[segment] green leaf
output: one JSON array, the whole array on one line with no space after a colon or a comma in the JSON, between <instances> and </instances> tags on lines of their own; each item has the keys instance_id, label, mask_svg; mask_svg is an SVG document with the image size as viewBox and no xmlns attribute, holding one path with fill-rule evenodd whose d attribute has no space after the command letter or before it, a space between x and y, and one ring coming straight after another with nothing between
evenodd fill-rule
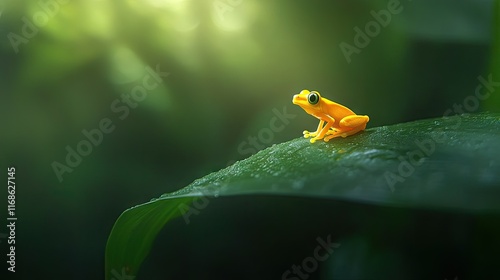
<instances>
[{"instance_id":1,"label":"green leaf","mask_svg":"<svg viewBox=\"0 0 500 280\"><path fill-rule=\"evenodd\" d=\"M266 194L272 195L328 198L332 200L346 200L362 203L403 207L444 209L456 211L500 213L500 114L485 114L453 116L448 118L430 119L368 129L361 133L347 138L336 138L327 143L321 141L311 144L308 139L301 138L275 145L229 167L201 178L179 191L163 195L159 198L126 210L116 222L109 237L106 250L106 280L126 275L136 275L156 236L166 223L181 216L189 223L191 217L203 209L207 200L213 197L224 196Z\"/></svg>"}]
</instances>

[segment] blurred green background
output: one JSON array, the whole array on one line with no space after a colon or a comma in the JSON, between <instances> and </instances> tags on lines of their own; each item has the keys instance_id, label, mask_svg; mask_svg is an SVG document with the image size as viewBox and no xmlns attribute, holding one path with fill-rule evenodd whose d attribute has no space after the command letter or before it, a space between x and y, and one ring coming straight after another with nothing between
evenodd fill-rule
<instances>
[{"instance_id":1,"label":"blurred green background","mask_svg":"<svg viewBox=\"0 0 500 280\"><path fill-rule=\"evenodd\" d=\"M387 11L389 0L380 1L188 0L71 0L11 1L1 0L0 5L0 113L0 148L1 178L6 178L7 166L16 166L18 227L17 231L19 276L49 276L53 279L100 279L103 275L105 243L114 221L124 209L177 189L210 172L218 170L265 147L301 136L304 129L314 129L318 122L291 103L292 95L303 89L317 90L325 97L345 105L357 113L370 115L368 128L430 117L439 117L474 94L480 74L486 78L493 70L494 1L452 0L400 1L396 12L361 49L347 58L340 46L342 42L355 46L356 27L362 29L375 18L371 12ZM103 120L109 119L115 130L103 134L102 141L58 178L54 162L66 165L67 149L77 150L79 144L87 139L82 130L95 131ZM144 91L141 101L128 105L124 100L149 78L150 85L157 82L148 70L158 68L167 74L153 89ZM492 95L467 112L498 111L499 95ZM273 118L277 118L276 111L291 114L280 131L264 134ZM251 137L255 137L257 144L251 144Z\"/></svg>"}]
</instances>

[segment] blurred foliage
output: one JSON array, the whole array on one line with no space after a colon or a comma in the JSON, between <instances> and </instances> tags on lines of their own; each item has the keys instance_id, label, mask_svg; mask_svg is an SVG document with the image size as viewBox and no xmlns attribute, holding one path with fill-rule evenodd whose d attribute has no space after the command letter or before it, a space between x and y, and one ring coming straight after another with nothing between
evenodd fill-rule
<instances>
[{"instance_id":1,"label":"blurred foliage","mask_svg":"<svg viewBox=\"0 0 500 280\"><path fill-rule=\"evenodd\" d=\"M163 192L177 190L193 180L253 154L238 148L249 142L249 137L257 137L260 145L254 151L297 137L303 129L316 127L316 120L291 103L292 95L305 88L317 90L330 99L349 106L357 113L370 115L372 127L431 117L439 117L474 93L480 76L487 77L498 66L498 45L492 45L492 34L498 34L498 17L493 25L493 1L451 0L401 1L402 12L391 16L391 20L349 64L338 45L343 42L353 44L356 26L362 29L374 19L371 12L386 9L389 1L291 1L159 0L30 0L24 1L0 0L0 72L0 127L4 133L0 139L0 167L15 165L19 171L19 204L19 216L31 222L19 225L19 237L28 253L19 255L19 263L29 263L41 276L93 279L102 276L103 250L107 236L117 216L127 207L141 203ZM81 131L94 131L105 117L115 126L113 132L104 134L102 141L69 172L63 173L61 183L53 167L54 162L65 164L69 148L74 149L87 138ZM157 65L169 75L124 117L111 109L113 104L132 92ZM265 142L258 135L276 115L274 109L296 116ZM470 112L498 111L498 94L493 94ZM57 272L53 271L47 252L59 256L71 255ZM32 236L48 236L43 245ZM82 266L89 268L84 278L79 271Z\"/></svg>"},{"instance_id":2,"label":"blurred foliage","mask_svg":"<svg viewBox=\"0 0 500 280\"><path fill-rule=\"evenodd\" d=\"M493 75L493 81L500 81L500 1L496 0L494 5L493 14L494 14L493 21L493 32L491 48L491 71ZM491 111L498 112L500 105L500 94L497 92L486 101L486 109Z\"/></svg>"}]
</instances>

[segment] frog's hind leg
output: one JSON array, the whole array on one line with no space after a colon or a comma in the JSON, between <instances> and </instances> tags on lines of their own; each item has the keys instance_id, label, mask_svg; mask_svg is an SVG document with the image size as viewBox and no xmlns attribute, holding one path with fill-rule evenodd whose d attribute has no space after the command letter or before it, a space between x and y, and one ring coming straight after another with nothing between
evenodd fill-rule
<instances>
[{"instance_id":1,"label":"frog's hind leg","mask_svg":"<svg viewBox=\"0 0 500 280\"><path fill-rule=\"evenodd\" d=\"M351 128L355 129L353 128L364 127L361 129L364 129L369 121L369 117L365 115L352 115L350 116L344 117L339 123L340 127Z\"/></svg>"},{"instance_id":2,"label":"frog's hind leg","mask_svg":"<svg viewBox=\"0 0 500 280\"><path fill-rule=\"evenodd\" d=\"M362 130L366 129L366 125L369 120L369 116L365 116L351 115L353 116L348 116L342 119L339 123L339 128L334 131L330 130L328 134L324 139L326 142L333 138L342 136L344 138L351 135L355 134Z\"/></svg>"}]
</instances>

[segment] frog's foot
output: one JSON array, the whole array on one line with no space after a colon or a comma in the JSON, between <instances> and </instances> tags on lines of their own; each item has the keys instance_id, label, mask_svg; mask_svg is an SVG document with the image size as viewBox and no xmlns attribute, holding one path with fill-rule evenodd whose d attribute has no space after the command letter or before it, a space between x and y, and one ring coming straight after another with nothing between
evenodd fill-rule
<instances>
[{"instance_id":1,"label":"frog's foot","mask_svg":"<svg viewBox=\"0 0 500 280\"><path fill-rule=\"evenodd\" d=\"M310 139L310 143L314 143L318 140L320 140L324 137L315 136L317 137L314 137Z\"/></svg>"},{"instance_id":2,"label":"frog's foot","mask_svg":"<svg viewBox=\"0 0 500 280\"><path fill-rule=\"evenodd\" d=\"M334 128L330 128L326 133L324 138L322 139L326 142L327 142L332 138L336 137L338 135L339 131L338 129Z\"/></svg>"},{"instance_id":3,"label":"frog's foot","mask_svg":"<svg viewBox=\"0 0 500 280\"><path fill-rule=\"evenodd\" d=\"M351 135L355 134L364 129L364 127L362 126L349 130L337 130L337 131L333 133L329 133L323 140L326 142L327 142L331 139L337 137L342 137L344 138Z\"/></svg>"},{"instance_id":4,"label":"frog's foot","mask_svg":"<svg viewBox=\"0 0 500 280\"><path fill-rule=\"evenodd\" d=\"M318 131L312 132L310 132L306 130L303 131L304 138L315 137L317 134L318 136Z\"/></svg>"},{"instance_id":5,"label":"frog's foot","mask_svg":"<svg viewBox=\"0 0 500 280\"><path fill-rule=\"evenodd\" d=\"M325 135L327 135L327 134L321 135L321 133L316 131L317 132L310 132L304 131L304 138L306 138L313 137L310 139L310 143L313 143L324 138Z\"/></svg>"},{"instance_id":6,"label":"frog's foot","mask_svg":"<svg viewBox=\"0 0 500 280\"><path fill-rule=\"evenodd\" d=\"M344 138L351 134L346 133L348 132L335 132L337 133L332 133L327 136L323 139L326 143L327 142L331 139L337 137L342 137Z\"/></svg>"},{"instance_id":7,"label":"frog's foot","mask_svg":"<svg viewBox=\"0 0 500 280\"><path fill-rule=\"evenodd\" d=\"M334 134L338 132L338 129L334 128L330 128L326 133L326 135L330 135Z\"/></svg>"},{"instance_id":8,"label":"frog's foot","mask_svg":"<svg viewBox=\"0 0 500 280\"><path fill-rule=\"evenodd\" d=\"M317 130L314 132L310 132L306 130L303 131L304 138L315 137L319 135L320 135L324 128L323 127L324 121L322 120L321 119L318 125ZM311 143L312 143L318 139L314 140L310 139L312 140ZM323 136L320 137L323 138Z\"/></svg>"}]
</instances>

